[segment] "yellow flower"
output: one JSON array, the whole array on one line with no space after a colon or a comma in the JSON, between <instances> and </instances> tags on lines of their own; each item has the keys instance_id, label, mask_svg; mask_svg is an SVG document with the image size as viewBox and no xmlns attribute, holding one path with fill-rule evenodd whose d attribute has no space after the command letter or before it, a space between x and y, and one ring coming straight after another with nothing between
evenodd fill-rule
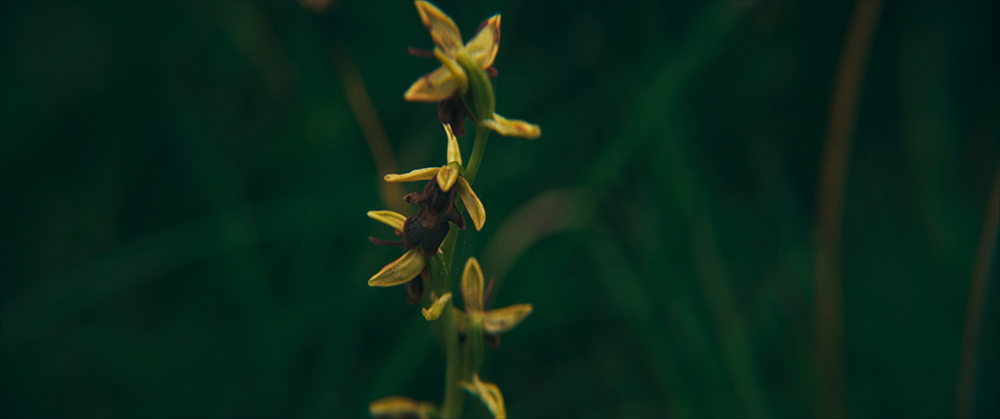
<instances>
[{"instance_id":1,"label":"yellow flower","mask_svg":"<svg viewBox=\"0 0 1000 419\"><path fill-rule=\"evenodd\" d=\"M441 192L449 193L453 189L463 202L477 230L481 230L486 218L485 208L469 184L460 174L462 166L462 161L457 139L449 125L443 125L448 137L447 162L446 166L419 169L403 174L391 174L385 175L384 180L391 182L403 182L436 179L437 185ZM408 196L408 202L415 203L415 197Z\"/></svg>"},{"instance_id":2,"label":"yellow flower","mask_svg":"<svg viewBox=\"0 0 1000 419\"><path fill-rule=\"evenodd\" d=\"M431 415L438 416L437 408L432 404L428 402L419 403L409 398L400 396L391 396L372 402L369 407L369 411L373 418L429 418Z\"/></svg>"},{"instance_id":3,"label":"yellow flower","mask_svg":"<svg viewBox=\"0 0 1000 419\"><path fill-rule=\"evenodd\" d=\"M480 265L475 257L470 257L466 263L461 282L462 295L465 306L465 312L455 309L456 327L460 333L465 333L469 330L470 317L477 317L481 320L483 335L497 335L509 331L520 323L532 312L533 308L531 304L518 304L498 309L484 310L484 279Z\"/></svg>"},{"instance_id":4,"label":"yellow flower","mask_svg":"<svg viewBox=\"0 0 1000 419\"><path fill-rule=\"evenodd\" d=\"M474 396L478 397L496 419L501 419L506 418L505 407L502 394L499 389L495 384L481 381L477 373L473 373L472 379L471 383L464 381L459 381L459 385L468 392Z\"/></svg>"},{"instance_id":5,"label":"yellow flower","mask_svg":"<svg viewBox=\"0 0 1000 419\"><path fill-rule=\"evenodd\" d=\"M425 1L417 0L415 4L421 19L436 44L434 55L443 65L418 79L404 94L404 98L409 101L434 102L449 99L457 90L464 94L468 87L468 79L464 71L457 62L460 57L468 57L483 69L491 67L498 50L500 34L500 15L498 14L486 20L476 34L467 44L463 45L460 32L453 20L436 7Z\"/></svg>"},{"instance_id":6,"label":"yellow flower","mask_svg":"<svg viewBox=\"0 0 1000 419\"><path fill-rule=\"evenodd\" d=\"M502 135L536 139L541 136L540 126L520 120L507 119L494 112L495 99L488 74L496 76L492 66L498 50L500 35L500 13L483 22L478 32L467 44L463 45L460 32L453 20L435 6L425 1L417 0L415 4L422 21L437 46L432 53L443 65L418 79L404 94L404 100L423 102L442 102L438 116L444 123L455 124L459 132L464 132L462 125L465 116L470 116L478 123ZM472 112L468 114L462 102L462 97L472 86Z\"/></svg>"}]
</instances>

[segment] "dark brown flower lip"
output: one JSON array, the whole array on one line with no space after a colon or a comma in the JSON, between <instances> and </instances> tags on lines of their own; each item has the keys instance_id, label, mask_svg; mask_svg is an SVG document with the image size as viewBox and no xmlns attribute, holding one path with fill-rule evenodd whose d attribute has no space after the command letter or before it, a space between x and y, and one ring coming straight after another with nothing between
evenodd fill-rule
<instances>
[{"instance_id":1,"label":"dark brown flower lip","mask_svg":"<svg viewBox=\"0 0 1000 419\"><path fill-rule=\"evenodd\" d=\"M419 245L422 246L422 256L427 257L432 257L437 253L440 246L450 229L449 222L453 223L461 229L465 229L465 221L455 205L455 191L443 192L438 185L435 177L428 181L423 192L410 194L404 197L406 201L419 207L418 211L404 221L403 232L403 244L407 249L411 249Z\"/></svg>"}]
</instances>

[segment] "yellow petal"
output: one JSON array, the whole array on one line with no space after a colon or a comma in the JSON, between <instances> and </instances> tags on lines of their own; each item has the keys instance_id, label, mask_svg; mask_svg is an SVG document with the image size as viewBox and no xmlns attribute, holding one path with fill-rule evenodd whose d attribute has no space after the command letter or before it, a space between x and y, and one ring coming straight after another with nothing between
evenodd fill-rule
<instances>
[{"instance_id":1,"label":"yellow petal","mask_svg":"<svg viewBox=\"0 0 1000 419\"><path fill-rule=\"evenodd\" d=\"M505 408L502 394L499 389L495 384L481 381L478 376L478 373L474 373L472 383L464 381L459 381L459 385L471 394L478 397L494 417L498 419L506 418Z\"/></svg>"},{"instance_id":2,"label":"yellow petal","mask_svg":"<svg viewBox=\"0 0 1000 419\"><path fill-rule=\"evenodd\" d=\"M503 333L509 331L521 322L532 312L533 308L531 304L517 304L511 306L487 311L483 316L483 329L485 333L494 335Z\"/></svg>"},{"instance_id":3,"label":"yellow petal","mask_svg":"<svg viewBox=\"0 0 1000 419\"><path fill-rule=\"evenodd\" d=\"M477 196L472 189L467 180L458 176L456 191L457 194L463 202L477 230L480 231L486 219L485 208Z\"/></svg>"},{"instance_id":4,"label":"yellow petal","mask_svg":"<svg viewBox=\"0 0 1000 419\"><path fill-rule=\"evenodd\" d=\"M530 139L536 139L540 137L541 131L539 126L520 120L511 120L494 113L493 118L481 121L482 125L504 136L509 136L520 137Z\"/></svg>"},{"instance_id":5,"label":"yellow petal","mask_svg":"<svg viewBox=\"0 0 1000 419\"><path fill-rule=\"evenodd\" d=\"M430 308L423 308L422 313L426 320L431 321L435 320L439 317L446 305L452 298L452 293L449 292L434 301Z\"/></svg>"},{"instance_id":6,"label":"yellow petal","mask_svg":"<svg viewBox=\"0 0 1000 419\"><path fill-rule=\"evenodd\" d=\"M421 254L419 246L411 249L398 259L390 263L384 267L367 282L371 287L388 287L403 284L411 280L421 273L425 265L425 261Z\"/></svg>"},{"instance_id":7,"label":"yellow petal","mask_svg":"<svg viewBox=\"0 0 1000 419\"><path fill-rule=\"evenodd\" d=\"M397 230L402 231L406 217L396 212L386 210L384 211L368 211L367 216L375 220L383 223Z\"/></svg>"},{"instance_id":8,"label":"yellow petal","mask_svg":"<svg viewBox=\"0 0 1000 419\"><path fill-rule=\"evenodd\" d=\"M464 53L470 56L485 69L493 64L497 53L500 39L500 14L497 14L487 20L480 31L469 42L464 48Z\"/></svg>"},{"instance_id":9,"label":"yellow petal","mask_svg":"<svg viewBox=\"0 0 1000 419\"><path fill-rule=\"evenodd\" d=\"M483 283L484 281L482 271L476 257L470 257L467 261L463 273L461 281L461 287L463 294L463 303L467 312L472 313L479 313L483 311Z\"/></svg>"},{"instance_id":10,"label":"yellow petal","mask_svg":"<svg viewBox=\"0 0 1000 419\"><path fill-rule=\"evenodd\" d=\"M418 1L415 4L421 19L436 44L449 55L453 55L462 48L462 40L459 30L453 20L435 6L425 1Z\"/></svg>"},{"instance_id":11,"label":"yellow petal","mask_svg":"<svg viewBox=\"0 0 1000 419\"><path fill-rule=\"evenodd\" d=\"M392 396L377 400L371 403L369 407L370 414L374 417L411 417L428 418L432 412L436 414L437 410L434 405L428 402L419 403L409 398L400 396Z\"/></svg>"},{"instance_id":12,"label":"yellow petal","mask_svg":"<svg viewBox=\"0 0 1000 419\"><path fill-rule=\"evenodd\" d=\"M447 165L439 169L436 175L438 185L442 191L446 192L450 191L452 187L456 182L459 177L457 168L451 165Z\"/></svg>"},{"instance_id":13,"label":"yellow petal","mask_svg":"<svg viewBox=\"0 0 1000 419\"><path fill-rule=\"evenodd\" d=\"M438 102L450 98L457 90L459 85L452 72L443 66L423 76L412 84L410 88L404 93L404 99L413 102Z\"/></svg>"},{"instance_id":14,"label":"yellow petal","mask_svg":"<svg viewBox=\"0 0 1000 419\"><path fill-rule=\"evenodd\" d=\"M388 174L384 176L384 180L388 182L403 182L427 180L434 178L440 168L435 167L433 168L429 168L417 169L405 174Z\"/></svg>"},{"instance_id":15,"label":"yellow petal","mask_svg":"<svg viewBox=\"0 0 1000 419\"><path fill-rule=\"evenodd\" d=\"M447 155L447 163L453 163L462 164L462 158L457 139L450 125L448 124L443 124L448 138Z\"/></svg>"}]
</instances>

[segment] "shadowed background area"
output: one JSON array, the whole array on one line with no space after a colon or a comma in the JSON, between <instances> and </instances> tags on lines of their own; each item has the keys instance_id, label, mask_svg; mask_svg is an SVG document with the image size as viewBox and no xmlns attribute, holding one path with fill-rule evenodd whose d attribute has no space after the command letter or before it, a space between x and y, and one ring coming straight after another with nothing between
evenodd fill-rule
<instances>
[{"instance_id":1,"label":"shadowed background area","mask_svg":"<svg viewBox=\"0 0 1000 419\"><path fill-rule=\"evenodd\" d=\"M468 39L482 20L502 12L497 113L541 125L540 140L491 137L475 187L489 214L483 231L461 236L456 261L475 254L498 285L491 307L530 302L536 310L485 357L483 376L501 387L511 417L815 416L834 413L868 417L954 417L960 393L971 400L965 414L988 417L1000 415L1000 362L996 235L987 206L997 178L1000 146L1000 7L991 2L888 2L872 15L871 34L851 48L853 4L842 2L440 2ZM395 394L440 403L444 380L444 355L404 288L370 289L365 280L400 254L398 248L373 247L366 237L393 239L390 229L364 216L366 211L390 208L413 214L400 197L423 188L417 182L387 189L379 174L444 164L446 142L435 104L403 102L404 89L439 63L406 54L406 48L433 45L411 2L335 2L314 10L295 2L6 2L0 3L0 415L7 417L364 417L371 400ZM817 265L820 198L826 192L842 198L833 235L839 256ZM847 133L841 196L822 186L825 149L839 128ZM843 62L860 63L856 99L844 101L850 125L832 115ZM817 277L833 271L835 293L817 292ZM973 371L971 385L958 390L960 364ZM467 398L466 414L487 417L480 403ZM979 345L962 365L963 338ZM977 270L990 281L970 293ZM969 301L983 301L981 313L967 316ZM818 320L817 308L825 303L833 315ZM471 136L459 139L466 157L472 148Z\"/></svg>"}]
</instances>

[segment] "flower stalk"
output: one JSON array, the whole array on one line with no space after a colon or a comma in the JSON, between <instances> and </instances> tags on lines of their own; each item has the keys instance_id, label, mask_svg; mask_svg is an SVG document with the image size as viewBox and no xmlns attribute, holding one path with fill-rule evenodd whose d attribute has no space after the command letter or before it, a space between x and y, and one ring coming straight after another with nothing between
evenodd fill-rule
<instances>
[{"instance_id":1,"label":"flower stalk","mask_svg":"<svg viewBox=\"0 0 1000 419\"><path fill-rule=\"evenodd\" d=\"M458 339L458 334L456 325L452 300L448 299L438 320L442 323L442 329L444 336L446 356L445 389L441 413L442 418L455 418L460 416L462 408L463 399L459 382L463 377L462 355ZM449 267L445 262L445 253L439 253L432 258L431 269L431 274L434 281L434 291L440 295L451 292L451 284Z\"/></svg>"},{"instance_id":2,"label":"flower stalk","mask_svg":"<svg viewBox=\"0 0 1000 419\"><path fill-rule=\"evenodd\" d=\"M463 390L481 401L495 418L506 417L502 394L496 385L480 379L479 370L485 355L484 342L495 348L499 343L498 335L512 329L532 311L531 304L521 304L487 311L488 292L484 293L484 276L476 257L467 258L461 279L460 292L454 291L451 277L459 230L465 230L465 213L479 232L486 220L485 207L471 188L483 160L490 130L504 135L533 139L540 137L540 127L523 121L507 119L496 113L493 80L498 73L492 66L497 53L500 35L500 14L488 18L469 42L464 44L456 24L439 9L427 2L418 0L415 4L420 17L435 43L434 50L409 49L415 55L435 58L442 66L418 79L404 94L404 100L420 102L439 102L439 116L449 139L445 166L417 169L407 173L384 175L385 182L427 181L423 192L409 194L403 200L418 207L416 213L408 217L392 211L370 211L369 217L390 226L401 241L391 241L369 237L373 244L407 248L402 256L384 267L368 281L372 287L387 287L405 284L409 302L426 301L428 306L420 308L426 321L436 323L433 328L443 341L446 359L444 395L440 410L426 402L420 403L404 397L392 396L372 402L369 409L374 417L462 417ZM475 143L466 167L463 162L456 135L464 135L463 123L467 116L476 124ZM464 311L455 306L460 295ZM426 286L429 290L429 298L422 298Z\"/></svg>"},{"instance_id":3,"label":"flower stalk","mask_svg":"<svg viewBox=\"0 0 1000 419\"><path fill-rule=\"evenodd\" d=\"M481 126L477 126L474 146L469 160L469 164L465 171L465 177L471 184L474 180L477 174L483 157L490 132L488 128Z\"/></svg>"}]
</instances>

